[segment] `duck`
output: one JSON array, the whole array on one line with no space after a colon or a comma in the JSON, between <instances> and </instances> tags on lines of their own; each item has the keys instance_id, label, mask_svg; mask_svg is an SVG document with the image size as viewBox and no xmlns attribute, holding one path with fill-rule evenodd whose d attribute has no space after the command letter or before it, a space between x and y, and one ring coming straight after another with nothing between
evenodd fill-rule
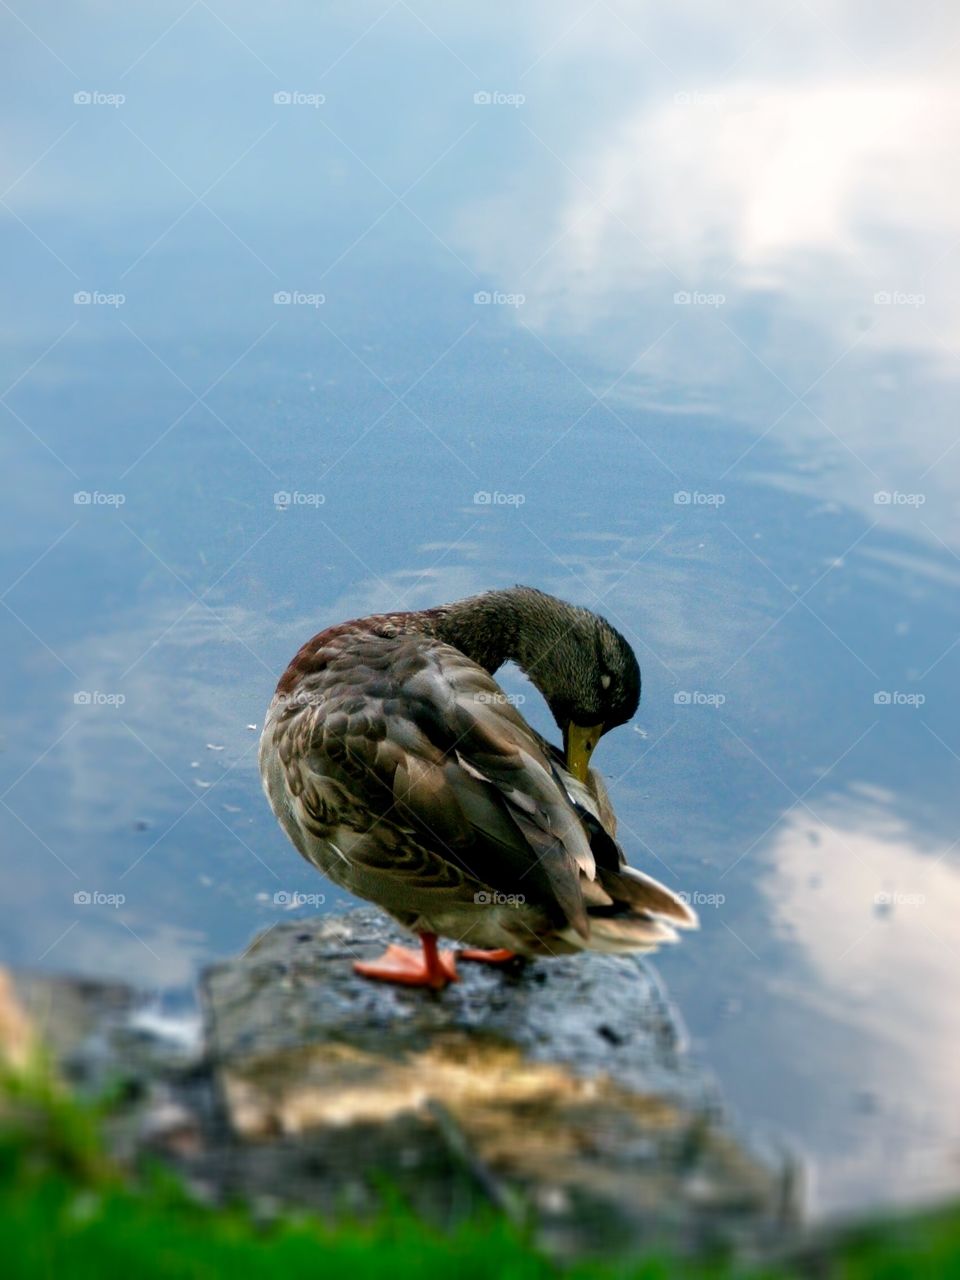
<instances>
[{"instance_id":1,"label":"duck","mask_svg":"<svg viewBox=\"0 0 960 1280\"><path fill-rule=\"evenodd\" d=\"M604 617L534 588L519 585L416 611L377 614L332 625L307 641L289 662L267 711L258 749L263 789L280 826L303 857L337 886L380 907L420 941L420 948L391 945L381 957L353 964L362 978L439 990L459 980L458 959L494 964L587 952L648 953L698 922L684 897L628 863L616 836L616 820L604 783L589 762L601 736L634 717L641 694L641 672L630 644ZM560 732L562 746L552 745L530 726L493 676L508 660L516 664L543 696ZM458 943L459 951L439 949L439 937Z\"/></svg>"}]
</instances>

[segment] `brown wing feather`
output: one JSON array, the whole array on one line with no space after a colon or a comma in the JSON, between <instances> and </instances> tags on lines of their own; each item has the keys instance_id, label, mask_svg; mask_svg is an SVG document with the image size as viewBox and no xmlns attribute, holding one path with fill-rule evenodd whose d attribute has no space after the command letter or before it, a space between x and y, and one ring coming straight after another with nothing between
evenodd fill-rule
<instances>
[{"instance_id":1,"label":"brown wing feather","mask_svg":"<svg viewBox=\"0 0 960 1280\"><path fill-rule=\"evenodd\" d=\"M414 834L428 849L474 880L505 892L520 892L586 938L589 927L579 876L596 876L590 844L537 739L490 676L457 650L425 636L364 637L361 651L324 652L323 662L298 691L301 698L309 685L312 705L281 711L288 721L279 731L288 744L279 746L291 794L308 800L332 781L351 796L350 829L361 827L372 835L374 825L394 824ZM353 856L368 859L373 850L356 844ZM401 879L406 871L401 857L395 870Z\"/></svg>"}]
</instances>

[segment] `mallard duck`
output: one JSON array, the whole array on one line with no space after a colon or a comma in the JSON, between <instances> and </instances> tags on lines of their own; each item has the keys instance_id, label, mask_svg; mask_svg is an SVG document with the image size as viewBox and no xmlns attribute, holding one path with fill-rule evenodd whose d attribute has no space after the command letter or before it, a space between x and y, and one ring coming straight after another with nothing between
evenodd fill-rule
<instances>
[{"instance_id":1,"label":"mallard duck","mask_svg":"<svg viewBox=\"0 0 960 1280\"><path fill-rule=\"evenodd\" d=\"M345 890L379 905L422 940L420 952L392 945L381 959L354 965L363 977L438 988L458 979L454 954L437 950L437 936L468 944L459 958L492 962L581 951L642 952L677 937L674 926L694 927L697 918L680 897L627 863L615 837L616 824L603 783L588 763L601 735L631 718L639 704L641 671L624 637L599 615L520 585L420 611L377 615L341 623L318 633L299 650L281 679L263 725L259 758L264 790L280 824L302 856ZM527 724L492 675L512 659L541 691L562 733L563 749L551 746Z\"/></svg>"}]
</instances>

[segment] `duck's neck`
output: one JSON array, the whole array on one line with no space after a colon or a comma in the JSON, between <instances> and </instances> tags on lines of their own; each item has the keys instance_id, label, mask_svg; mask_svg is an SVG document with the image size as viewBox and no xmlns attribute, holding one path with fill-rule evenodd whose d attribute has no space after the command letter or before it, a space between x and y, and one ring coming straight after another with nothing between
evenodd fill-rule
<instances>
[{"instance_id":1,"label":"duck's neck","mask_svg":"<svg viewBox=\"0 0 960 1280\"><path fill-rule=\"evenodd\" d=\"M424 611L422 615L426 630L457 649L492 674L508 660L514 660L522 664L527 646L520 595L522 587L489 592Z\"/></svg>"}]
</instances>

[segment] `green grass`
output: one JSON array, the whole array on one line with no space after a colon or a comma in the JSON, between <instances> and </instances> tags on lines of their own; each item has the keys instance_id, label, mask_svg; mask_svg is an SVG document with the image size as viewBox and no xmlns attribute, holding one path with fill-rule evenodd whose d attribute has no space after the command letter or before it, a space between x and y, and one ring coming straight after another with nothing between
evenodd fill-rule
<instances>
[{"instance_id":1,"label":"green grass","mask_svg":"<svg viewBox=\"0 0 960 1280\"><path fill-rule=\"evenodd\" d=\"M211 1210L190 1200L172 1177L157 1168L128 1185L105 1154L100 1137L101 1109L79 1104L59 1089L43 1068L26 1077L9 1077L0 1088L0 1273L9 1280L56 1276L58 1280L112 1280L116 1278L198 1280L289 1280L348 1277L352 1280L383 1280L415 1275L418 1280L492 1280L556 1280L561 1273L514 1228L499 1220L472 1223L447 1236L430 1229L398 1207L374 1225L346 1224L331 1229L308 1217L291 1217L265 1228L256 1225L243 1208ZM960 1208L846 1233L841 1239L809 1248L809 1255L781 1268L746 1271L735 1267L684 1264L663 1259L638 1260L627 1265L580 1265L564 1273L571 1280L701 1280L740 1277L761 1280L804 1275L852 1280L960 1279Z\"/></svg>"}]
</instances>

